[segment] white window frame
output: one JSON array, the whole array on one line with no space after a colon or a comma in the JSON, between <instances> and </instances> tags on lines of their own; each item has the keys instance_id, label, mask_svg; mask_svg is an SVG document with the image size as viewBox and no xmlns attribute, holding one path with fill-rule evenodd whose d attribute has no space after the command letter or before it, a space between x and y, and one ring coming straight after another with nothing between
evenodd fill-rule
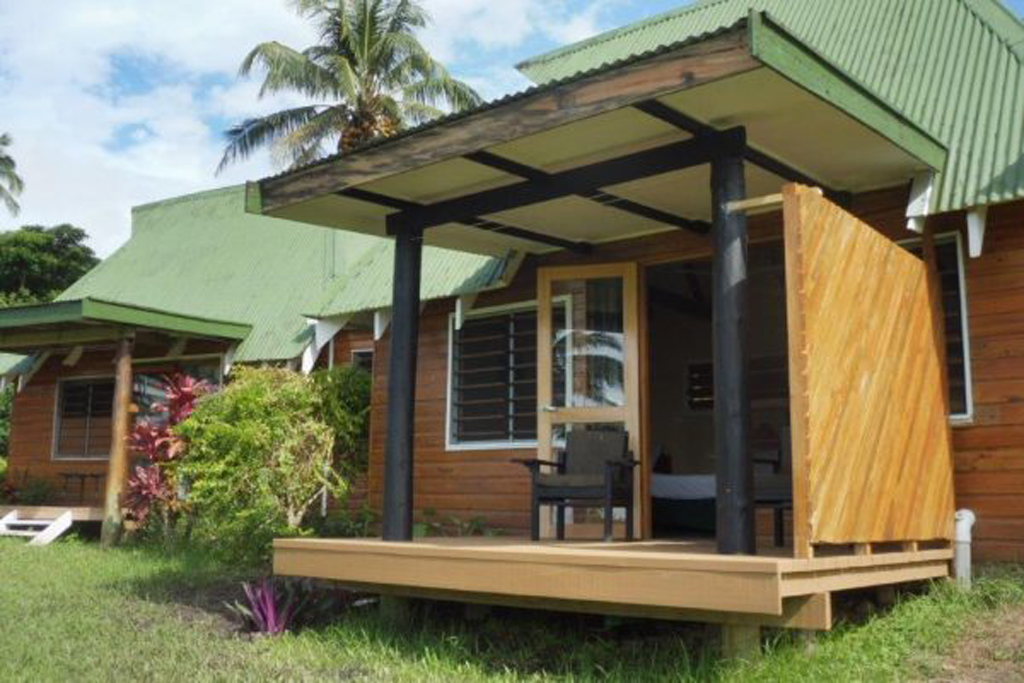
<instances>
[{"instance_id":1,"label":"white window frame","mask_svg":"<svg viewBox=\"0 0 1024 683\"><path fill-rule=\"evenodd\" d=\"M975 410L973 394L973 383L968 301L967 297L966 264L964 253L963 238L959 230L933 235L934 244L955 242L956 246L960 302L961 335L963 348L964 362L965 403L967 411L960 413L951 413L948 417L951 426L974 424ZM898 241L899 245L904 247L917 246L922 243L922 237Z\"/></svg>"},{"instance_id":2,"label":"white window frame","mask_svg":"<svg viewBox=\"0 0 1024 683\"><path fill-rule=\"evenodd\" d=\"M452 407L453 399L454 343L457 330L455 329L456 317L454 312L449 314L448 333L447 385L445 423L445 450L451 452L501 450L535 450L538 446L538 440L481 441L477 442L456 442L453 437ZM482 318L496 315L527 311L538 311L538 300L531 300L522 302L476 309L465 314L464 319ZM567 320L571 320L571 302L568 296L553 298L556 304L563 305L566 310ZM571 361L571 346L567 351L567 361ZM569 378L567 377L567 391L569 388ZM542 343L538 336L537 344Z\"/></svg>"}]
</instances>

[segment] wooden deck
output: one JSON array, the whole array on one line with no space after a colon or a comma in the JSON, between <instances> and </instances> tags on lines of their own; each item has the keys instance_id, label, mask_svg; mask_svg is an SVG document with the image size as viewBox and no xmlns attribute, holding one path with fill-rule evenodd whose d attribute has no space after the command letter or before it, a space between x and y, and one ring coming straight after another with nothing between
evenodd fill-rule
<instances>
[{"instance_id":1,"label":"wooden deck","mask_svg":"<svg viewBox=\"0 0 1024 683\"><path fill-rule=\"evenodd\" d=\"M331 579L382 593L569 611L825 630L831 627L831 592L949 576L950 548L794 559L780 554L752 556L717 556L707 541L648 541L628 543L552 542L533 543L521 538L473 538L425 539L412 542L386 542L376 539L278 539L274 545L274 572L279 575Z\"/></svg>"},{"instance_id":2,"label":"wooden deck","mask_svg":"<svg viewBox=\"0 0 1024 683\"><path fill-rule=\"evenodd\" d=\"M42 519L54 519L66 511L71 511L74 522L103 522L103 507L73 506L38 506L16 505L0 505L0 517L16 509L20 518L25 520Z\"/></svg>"}]
</instances>

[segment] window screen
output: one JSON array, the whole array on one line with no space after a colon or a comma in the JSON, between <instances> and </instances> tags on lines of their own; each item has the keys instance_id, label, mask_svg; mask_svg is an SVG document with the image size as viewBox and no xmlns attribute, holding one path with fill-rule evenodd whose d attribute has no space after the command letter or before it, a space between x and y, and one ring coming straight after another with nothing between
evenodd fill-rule
<instances>
[{"instance_id":1,"label":"window screen","mask_svg":"<svg viewBox=\"0 0 1024 683\"><path fill-rule=\"evenodd\" d=\"M59 400L55 458L106 458L109 454L111 439L111 424L114 388L114 383L112 379L66 381L59 384Z\"/></svg>"}]
</instances>

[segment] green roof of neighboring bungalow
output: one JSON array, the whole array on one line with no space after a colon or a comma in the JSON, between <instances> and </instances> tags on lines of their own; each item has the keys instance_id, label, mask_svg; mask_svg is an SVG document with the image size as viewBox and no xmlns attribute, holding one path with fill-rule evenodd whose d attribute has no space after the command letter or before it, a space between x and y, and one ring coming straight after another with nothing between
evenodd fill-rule
<instances>
[{"instance_id":1,"label":"green roof of neighboring bungalow","mask_svg":"<svg viewBox=\"0 0 1024 683\"><path fill-rule=\"evenodd\" d=\"M253 327L237 350L235 361L283 360L298 357L311 338L305 314L318 305L331 284L380 240L372 237L302 224L282 225L281 221L244 212L245 186L234 186L144 205L133 209L132 239L57 298L58 302L90 298L198 317L239 322Z\"/></svg>"},{"instance_id":2,"label":"green roof of neighboring bungalow","mask_svg":"<svg viewBox=\"0 0 1024 683\"><path fill-rule=\"evenodd\" d=\"M704 0L576 43L523 62L519 70L541 85L736 24L752 9L765 10L801 40L945 145L950 150L945 172L937 179L931 210L945 211L1024 198L1024 24L997 0Z\"/></svg>"},{"instance_id":3,"label":"green roof of neighboring bungalow","mask_svg":"<svg viewBox=\"0 0 1024 683\"><path fill-rule=\"evenodd\" d=\"M58 297L57 302L92 300L186 316L236 323L252 327L238 348L234 360L243 362L297 358L312 339L307 317L324 317L390 306L393 244L390 240L256 215L244 211L245 186L233 186L135 207L131 240ZM509 259L492 258L428 247L424 251L422 295L425 301L499 286L515 266ZM15 371L25 357L0 353L0 375Z\"/></svg>"},{"instance_id":4,"label":"green roof of neighboring bungalow","mask_svg":"<svg viewBox=\"0 0 1024 683\"><path fill-rule=\"evenodd\" d=\"M13 374L18 374L22 369L25 363L29 361L30 357L16 354L0 353L0 377Z\"/></svg>"},{"instance_id":5,"label":"green roof of neighboring bungalow","mask_svg":"<svg viewBox=\"0 0 1024 683\"><path fill-rule=\"evenodd\" d=\"M519 260L514 253L505 258L496 258L426 246L423 251L420 299L425 301L472 293L504 286L515 272ZM383 308L391 306L394 245L390 239L371 250L329 289L317 308L312 311L311 317L330 317Z\"/></svg>"}]
</instances>

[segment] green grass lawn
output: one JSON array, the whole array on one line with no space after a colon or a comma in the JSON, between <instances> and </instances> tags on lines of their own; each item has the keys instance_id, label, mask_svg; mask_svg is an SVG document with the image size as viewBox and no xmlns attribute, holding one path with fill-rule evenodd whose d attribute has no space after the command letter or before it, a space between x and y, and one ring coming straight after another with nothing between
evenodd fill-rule
<instances>
[{"instance_id":1,"label":"green grass lawn","mask_svg":"<svg viewBox=\"0 0 1024 683\"><path fill-rule=\"evenodd\" d=\"M333 624L274 639L242 635L221 602L239 597L237 583L245 573L216 565L196 552L168 554L148 549L101 550L94 544L71 540L45 548L30 548L22 542L0 539L0 681L213 680L660 680L819 681L924 679L936 674L958 638L1008 605L1024 605L1024 573L1009 568L990 573L967 595L946 584L936 585L922 595L903 599L893 609L858 626L845 626L819 638L812 646L776 635L765 658L757 664L727 666L702 656L696 627L652 622L608 622L592 617L557 616L506 610L469 623L455 607L435 606L413 626L398 632L379 619L373 606L342 613Z\"/></svg>"}]
</instances>

